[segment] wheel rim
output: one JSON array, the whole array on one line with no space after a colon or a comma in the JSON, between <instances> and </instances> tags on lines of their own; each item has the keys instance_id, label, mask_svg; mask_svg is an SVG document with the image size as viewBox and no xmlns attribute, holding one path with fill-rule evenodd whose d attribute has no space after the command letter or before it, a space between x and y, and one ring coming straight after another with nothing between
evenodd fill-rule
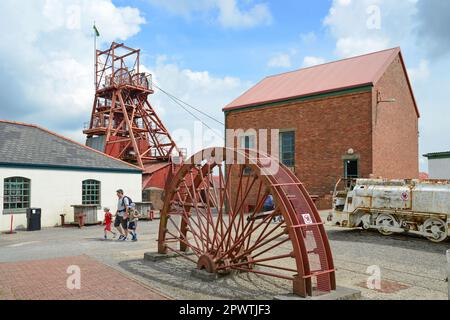
<instances>
[{"instance_id":1,"label":"wheel rim","mask_svg":"<svg viewBox=\"0 0 450 320\"><path fill-rule=\"evenodd\" d=\"M227 273L234 271L254 273L293 281L293 293L303 296L313 295L313 291L328 292L335 289L335 275L330 246L318 212L306 190L290 170L281 165L275 173L268 169L278 165L278 161L263 154L252 154L248 151L218 148L204 150L187 161L180 169L174 178L172 184L166 191L165 205L161 213L159 240L159 253L174 252L196 264L198 268L211 273ZM270 211L263 210L265 200L270 193L274 197L275 207ZM230 161L231 155L233 159L241 157L245 163L235 164ZM283 218L274 222L273 217Z\"/></svg>"},{"instance_id":2,"label":"wheel rim","mask_svg":"<svg viewBox=\"0 0 450 320\"><path fill-rule=\"evenodd\" d=\"M380 233L384 235L388 236L393 234L393 232L388 230L387 228L391 227L395 227L396 224L395 219L392 215L386 214L382 214L380 215L379 215L376 221L377 226L381 227L379 230Z\"/></svg>"},{"instance_id":3,"label":"wheel rim","mask_svg":"<svg viewBox=\"0 0 450 320\"><path fill-rule=\"evenodd\" d=\"M447 231L447 227L445 222L439 219L433 218L429 218L431 219L426 220L423 226L423 230L426 235L426 237L430 240L434 242L441 242L447 239L448 236Z\"/></svg>"},{"instance_id":4,"label":"wheel rim","mask_svg":"<svg viewBox=\"0 0 450 320\"><path fill-rule=\"evenodd\" d=\"M125 68L121 68L117 70L116 69L114 76L114 84L117 85L122 85L131 84L131 76L129 71Z\"/></svg>"}]
</instances>

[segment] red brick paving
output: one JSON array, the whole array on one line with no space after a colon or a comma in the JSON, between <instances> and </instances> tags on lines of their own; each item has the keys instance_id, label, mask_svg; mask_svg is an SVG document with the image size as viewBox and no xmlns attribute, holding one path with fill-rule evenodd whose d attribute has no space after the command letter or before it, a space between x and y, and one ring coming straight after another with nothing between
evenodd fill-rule
<instances>
[{"instance_id":1,"label":"red brick paving","mask_svg":"<svg viewBox=\"0 0 450 320\"><path fill-rule=\"evenodd\" d=\"M46 260L5 263L0 263L0 300L9 300L13 299L20 300L166 300L167 298L157 293L111 268L86 256L78 256ZM69 290L66 284L69 276L67 268L73 265L80 267L81 273L81 290Z\"/></svg>"}]
</instances>

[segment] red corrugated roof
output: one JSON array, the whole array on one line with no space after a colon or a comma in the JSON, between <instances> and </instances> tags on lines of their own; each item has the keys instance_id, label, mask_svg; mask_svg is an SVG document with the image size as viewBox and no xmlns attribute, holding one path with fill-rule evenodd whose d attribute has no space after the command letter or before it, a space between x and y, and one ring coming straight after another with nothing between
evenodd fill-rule
<instances>
[{"instance_id":1,"label":"red corrugated roof","mask_svg":"<svg viewBox=\"0 0 450 320\"><path fill-rule=\"evenodd\" d=\"M266 78L225 107L224 111L253 106L319 94L360 87L367 85L375 85L385 72L388 67L399 54L401 55L401 51L399 47L395 48L351 58L302 69L295 71L272 76Z\"/></svg>"}]
</instances>

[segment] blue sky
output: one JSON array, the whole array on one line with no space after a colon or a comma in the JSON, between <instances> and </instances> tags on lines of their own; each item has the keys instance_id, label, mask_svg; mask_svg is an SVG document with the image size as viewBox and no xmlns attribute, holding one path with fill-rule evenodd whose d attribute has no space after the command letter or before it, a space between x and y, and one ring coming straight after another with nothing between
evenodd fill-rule
<instances>
[{"instance_id":1,"label":"blue sky","mask_svg":"<svg viewBox=\"0 0 450 320\"><path fill-rule=\"evenodd\" d=\"M450 1L432 0L319 0L315 1L227 0L20 0L1 0L0 5L0 87L0 118L39 124L83 142L82 125L89 120L93 97L93 39L92 22L96 21L101 34L99 41L101 47L106 47L114 40L143 50L143 64L161 87L216 118L223 119L222 107L267 75L293 70L303 67L393 47L401 45L422 116L420 123L420 153L450 150L450 117L448 98L450 84L450 40L448 35L450 16ZM193 152L203 146L221 144L216 132L199 142L198 126L193 118L164 96L158 93L152 97L152 103L180 145L188 145ZM218 124L204 119L219 134L224 129ZM426 161L421 157L421 169L426 171ZM188 141L182 137L195 132L194 137Z\"/></svg>"},{"instance_id":2,"label":"blue sky","mask_svg":"<svg viewBox=\"0 0 450 320\"><path fill-rule=\"evenodd\" d=\"M143 47L148 55L164 54L179 59L181 66L195 70L206 70L218 76L234 75L248 80L257 81L266 75L278 71L267 67L267 62L274 54L295 48L306 55L310 55L319 52L333 51L334 42L330 41L322 41L313 45L301 44L301 35L314 31L321 39L326 38L326 30L322 26L322 20L327 14L331 1L277 1L265 2L270 8L273 19L270 25L263 25L253 28L244 28L232 29L223 27L213 21L203 17L198 13L193 13L192 17L184 18L156 5L147 4L144 0L126 2L134 6L138 6L146 19L147 23L140 33L128 41L131 45ZM302 67L299 62L292 67ZM125 1L114 1L119 5Z\"/></svg>"}]
</instances>

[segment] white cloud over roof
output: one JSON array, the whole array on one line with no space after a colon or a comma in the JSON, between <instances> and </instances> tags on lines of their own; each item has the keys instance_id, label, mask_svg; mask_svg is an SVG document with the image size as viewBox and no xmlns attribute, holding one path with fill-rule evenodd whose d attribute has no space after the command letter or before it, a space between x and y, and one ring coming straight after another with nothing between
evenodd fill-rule
<instances>
[{"instance_id":1,"label":"white cloud over roof","mask_svg":"<svg viewBox=\"0 0 450 320\"><path fill-rule=\"evenodd\" d=\"M250 1L228 0L192 0L188 1L170 0L147 0L151 4L165 9L173 14L181 16L188 19L192 19L199 15L206 20L213 20L224 28L238 29L245 28L250 28L262 25L271 25L273 18L269 7L266 3Z\"/></svg>"},{"instance_id":2,"label":"white cloud over roof","mask_svg":"<svg viewBox=\"0 0 450 320\"><path fill-rule=\"evenodd\" d=\"M89 117L93 99L94 85L94 49L93 24L95 20L101 34L99 41L104 44L114 40L125 40L138 33L145 20L138 9L126 6L120 7L113 4L111 0L68 0L64 1L48 0L27 1L23 0L1 0L0 5L0 28L5 31L0 34L0 88L0 97L2 104L0 111L0 118L12 119L41 124L81 140L81 130L76 137L72 135Z\"/></svg>"}]
</instances>

